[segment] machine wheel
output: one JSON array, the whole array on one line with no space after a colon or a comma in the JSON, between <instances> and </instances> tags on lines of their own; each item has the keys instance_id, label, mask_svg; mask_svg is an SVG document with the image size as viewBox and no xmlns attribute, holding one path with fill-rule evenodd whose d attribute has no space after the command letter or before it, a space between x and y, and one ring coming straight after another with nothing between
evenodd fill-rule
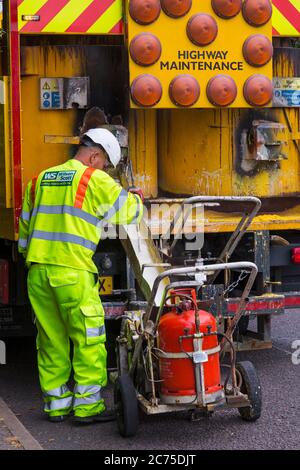
<instances>
[{"instance_id":1,"label":"machine wheel","mask_svg":"<svg viewBox=\"0 0 300 470\"><path fill-rule=\"evenodd\" d=\"M236 368L238 372L240 372L242 378L242 382L240 390L243 394L247 394L251 405L247 407L238 408L240 414L243 420L250 421L255 421L261 416L262 400L261 387L259 379L255 368L251 361L243 361L236 364Z\"/></svg>"},{"instance_id":2,"label":"machine wheel","mask_svg":"<svg viewBox=\"0 0 300 470\"><path fill-rule=\"evenodd\" d=\"M133 385L131 378L127 375L122 375L116 379L114 390L114 402L117 421L118 428L120 433L123 437L129 437L133 436L137 433L138 423L138 403L136 395L136 391Z\"/></svg>"}]
</instances>

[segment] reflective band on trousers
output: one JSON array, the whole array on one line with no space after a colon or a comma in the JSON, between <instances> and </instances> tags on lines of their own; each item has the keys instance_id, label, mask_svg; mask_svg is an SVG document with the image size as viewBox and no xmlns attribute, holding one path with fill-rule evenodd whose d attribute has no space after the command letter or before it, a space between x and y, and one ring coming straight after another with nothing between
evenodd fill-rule
<instances>
[{"instance_id":1,"label":"reflective band on trousers","mask_svg":"<svg viewBox=\"0 0 300 470\"><path fill-rule=\"evenodd\" d=\"M30 221L31 216L30 212L28 212L24 210L22 210L21 214L21 218L25 221Z\"/></svg>"},{"instance_id":2,"label":"reflective band on trousers","mask_svg":"<svg viewBox=\"0 0 300 470\"><path fill-rule=\"evenodd\" d=\"M28 243L27 239L22 239L21 237L18 241L18 245L22 248L27 248Z\"/></svg>"},{"instance_id":3,"label":"reflective band on trousers","mask_svg":"<svg viewBox=\"0 0 300 470\"><path fill-rule=\"evenodd\" d=\"M109 211L106 212L103 216L103 221L111 219L122 207L125 203L127 199L128 195L127 191L126 191L123 189L122 189L119 196L118 197Z\"/></svg>"},{"instance_id":4,"label":"reflective band on trousers","mask_svg":"<svg viewBox=\"0 0 300 470\"><path fill-rule=\"evenodd\" d=\"M40 239L50 241L57 241L61 242L72 243L80 245L92 251L96 251L97 245L91 241L79 236L74 235L66 233L54 232L45 232L47 231L34 230L30 236L30 240L31 238Z\"/></svg>"},{"instance_id":5,"label":"reflective band on trousers","mask_svg":"<svg viewBox=\"0 0 300 470\"><path fill-rule=\"evenodd\" d=\"M76 385L74 389L74 394L87 394L85 393L94 394L101 391L101 386L99 385Z\"/></svg>"},{"instance_id":6,"label":"reflective band on trousers","mask_svg":"<svg viewBox=\"0 0 300 470\"><path fill-rule=\"evenodd\" d=\"M95 328L88 328L86 329L87 337L93 337L100 336L104 334L105 334L105 326L101 326L103 327Z\"/></svg>"},{"instance_id":7,"label":"reflective band on trousers","mask_svg":"<svg viewBox=\"0 0 300 470\"><path fill-rule=\"evenodd\" d=\"M81 398L74 397L73 406L74 408L81 405L92 405L102 400L100 391L98 392L93 394L86 397L79 397Z\"/></svg>"},{"instance_id":8,"label":"reflective band on trousers","mask_svg":"<svg viewBox=\"0 0 300 470\"><path fill-rule=\"evenodd\" d=\"M45 214L50 214L57 215L68 214L72 216L80 218L89 223L95 226L99 223L99 219L95 216L86 212L81 209L72 206L66 205L40 205L33 209L32 216L35 216L40 213Z\"/></svg>"},{"instance_id":9,"label":"reflective band on trousers","mask_svg":"<svg viewBox=\"0 0 300 470\"><path fill-rule=\"evenodd\" d=\"M43 393L44 397L60 397L68 392L70 392L69 387L68 389L67 385L63 384L63 385L54 389L48 391L44 391Z\"/></svg>"},{"instance_id":10,"label":"reflective band on trousers","mask_svg":"<svg viewBox=\"0 0 300 470\"><path fill-rule=\"evenodd\" d=\"M68 397L55 400L50 401L46 403L45 402L44 410L47 411L54 411L67 408L72 406L73 396Z\"/></svg>"}]
</instances>

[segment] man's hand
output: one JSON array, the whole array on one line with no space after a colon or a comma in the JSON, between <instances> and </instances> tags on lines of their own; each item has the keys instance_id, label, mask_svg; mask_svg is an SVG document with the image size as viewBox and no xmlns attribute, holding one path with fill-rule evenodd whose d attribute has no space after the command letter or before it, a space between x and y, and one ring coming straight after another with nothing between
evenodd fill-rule
<instances>
[{"instance_id":1,"label":"man's hand","mask_svg":"<svg viewBox=\"0 0 300 470\"><path fill-rule=\"evenodd\" d=\"M144 195L142 189L137 187L132 186L128 188L128 192L135 194L137 194L141 199L143 204L144 202Z\"/></svg>"}]
</instances>

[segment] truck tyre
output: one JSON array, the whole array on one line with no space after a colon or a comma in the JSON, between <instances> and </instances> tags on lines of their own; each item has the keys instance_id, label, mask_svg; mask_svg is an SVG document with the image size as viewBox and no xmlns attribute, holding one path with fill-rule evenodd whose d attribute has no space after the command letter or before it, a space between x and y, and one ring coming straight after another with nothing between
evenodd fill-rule
<instances>
[{"instance_id":1,"label":"truck tyre","mask_svg":"<svg viewBox=\"0 0 300 470\"><path fill-rule=\"evenodd\" d=\"M130 437L134 436L137 432L138 424L138 403L136 395L136 391L134 387L133 383L129 375L122 375L117 378L115 383L114 390L114 402L117 421L118 428L121 436L126 437Z\"/></svg>"},{"instance_id":2,"label":"truck tyre","mask_svg":"<svg viewBox=\"0 0 300 470\"><path fill-rule=\"evenodd\" d=\"M240 414L243 420L248 421L255 421L261 416L262 400L261 387L259 379L255 368L251 361L243 361L236 364L236 370L241 373L242 383L240 389L242 393L247 395L250 402L250 406L238 408Z\"/></svg>"}]
</instances>

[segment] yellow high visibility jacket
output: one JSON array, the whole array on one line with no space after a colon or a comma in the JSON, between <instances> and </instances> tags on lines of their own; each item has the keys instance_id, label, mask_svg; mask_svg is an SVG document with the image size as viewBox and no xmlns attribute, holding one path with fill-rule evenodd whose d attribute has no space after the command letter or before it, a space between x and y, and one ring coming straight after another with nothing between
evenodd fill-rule
<instances>
[{"instance_id":1,"label":"yellow high visibility jacket","mask_svg":"<svg viewBox=\"0 0 300 470\"><path fill-rule=\"evenodd\" d=\"M92 259L100 239L103 226L109 222L113 224L126 224L137 223L142 219L143 207L142 202L139 196L127 192L106 173L83 165L79 160L72 159L61 165L47 169L29 183L26 189L19 226L19 251L25 256L27 267L33 262L71 267L97 273L97 269Z\"/></svg>"}]
</instances>

